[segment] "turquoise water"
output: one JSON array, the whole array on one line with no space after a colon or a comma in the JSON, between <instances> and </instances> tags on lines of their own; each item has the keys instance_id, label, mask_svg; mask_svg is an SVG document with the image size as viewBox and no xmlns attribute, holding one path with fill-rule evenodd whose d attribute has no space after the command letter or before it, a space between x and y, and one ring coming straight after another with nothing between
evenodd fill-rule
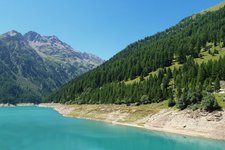
<instances>
[{"instance_id":1,"label":"turquoise water","mask_svg":"<svg viewBox=\"0 0 225 150\"><path fill-rule=\"evenodd\" d=\"M218 141L180 136L147 131L143 129L139 129L113 125L99 122L70 118L66 118L59 115L56 111L47 108L29 107L9 107L5 108L0 108L0 150L225 150L225 141Z\"/></svg>"}]
</instances>

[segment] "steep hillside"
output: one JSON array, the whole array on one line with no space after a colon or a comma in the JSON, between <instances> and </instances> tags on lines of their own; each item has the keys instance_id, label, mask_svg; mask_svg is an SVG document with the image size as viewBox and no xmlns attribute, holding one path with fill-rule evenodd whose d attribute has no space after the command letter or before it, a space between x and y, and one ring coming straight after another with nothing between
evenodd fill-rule
<instances>
[{"instance_id":1,"label":"steep hillside","mask_svg":"<svg viewBox=\"0 0 225 150\"><path fill-rule=\"evenodd\" d=\"M143 101L152 102L158 102L168 100L171 106L176 104L179 108L183 109L190 106L196 108L203 107L206 109L211 110L219 107L211 93L220 89L218 82L225 79L224 75L225 71L224 67L225 63L224 53L225 33L225 8L220 5L212 8L218 8L217 10L196 14L186 18L176 25L164 31L136 42L130 45L102 65L91 71L73 80L65 85L58 91L52 94L48 99L49 101L79 103L131 103ZM124 83L138 77L140 82L129 84ZM209 103L209 107L205 107ZM214 57L219 58L214 60Z\"/></svg>"},{"instance_id":2,"label":"steep hillside","mask_svg":"<svg viewBox=\"0 0 225 150\"><path fill-rule=\"evenodd\" d=\"M78 51L74 51L70 46L65 43L61 42L57 37L53 36L42 36L34 32L29 32L23 35L16 31L10 31L0 36L0 63L1 67L0 78L1 85L0 92L0 103L4 102L5 103L25 102L29 101L34 102L40 101L42 97L54 90L55 90L72 78L94 68L98 65L104 62L99 58L90 54L82 53Z\"/></svg>"}]
</instances>

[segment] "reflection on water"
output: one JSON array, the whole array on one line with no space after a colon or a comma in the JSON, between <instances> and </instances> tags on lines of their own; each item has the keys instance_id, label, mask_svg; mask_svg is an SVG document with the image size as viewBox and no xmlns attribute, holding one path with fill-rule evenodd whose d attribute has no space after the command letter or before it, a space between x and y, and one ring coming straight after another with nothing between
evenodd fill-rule
<instances>
[{"instance_id":1,"label":"reflection on water","mask_svg":"<svg viewBox=\"0 0 225 150\"><path fill-rule=\"evenodd\" d=\"M225 141L219 141L187 137L157 132L151 132L147 130L114 125L93 121L62 117L58 113L51 109L34 107L17 107L13 108L0 108L0 149L7 150L80 150L225 150Z\"/></svg>"}]
</instances>

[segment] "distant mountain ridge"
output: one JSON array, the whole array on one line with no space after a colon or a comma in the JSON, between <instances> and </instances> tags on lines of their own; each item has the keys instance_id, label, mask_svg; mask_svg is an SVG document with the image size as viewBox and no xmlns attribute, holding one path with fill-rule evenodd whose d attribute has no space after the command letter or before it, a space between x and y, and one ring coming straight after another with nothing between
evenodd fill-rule
<instances>
[{"instance_id":1,"label":"distant mountain ridge","mask_svg":"<svg viewBox=\"0 0 225 150\"><path fill-rule=\"evenodd\" d=\"M92 69L105 62L100 58L92 54L84 53L75 50L69 45L61 41L55 36L42 36L35 32L31 31L23 35L15 30L0 35L0 83L2 85L0 89L0 103L17 102L26 102L31 100L38 101L47 94L52 91L58 88L63 84L71 79Z\"/></svg>"},{"instance_id":2,"label":"distant mountain ridge","mask_svg":"<svg viewBox=\"0 0 225 150\"><path fill-rule=\"evenodd\" d=\"M75 50L69 45L61 41L55 36L42 36L35 32L31 31L25 34L24 33L24 38L28 41L29 45L39 53L41 57L52 59L58 61L62 63L73 63L71 64L81 63L78 65L80 65L82 73L86 72L90 66L94 68L103 63L104 61L100 58L92 54L87 53L83 52L83 53L77 50Z\"/></svg>"}]
</instances>

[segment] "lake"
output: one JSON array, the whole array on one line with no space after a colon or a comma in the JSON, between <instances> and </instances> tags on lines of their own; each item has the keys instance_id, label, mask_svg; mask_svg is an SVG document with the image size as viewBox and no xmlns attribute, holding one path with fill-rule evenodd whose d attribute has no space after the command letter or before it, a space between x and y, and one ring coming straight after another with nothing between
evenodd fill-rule
<instances>
[{"instance_id":1,"label":"lake","mask_svg":"<svg viewBox=\"0 0 225 150\"><path fill-rule=\"evenodd\" d=\"M225 150L225 141L220 141L188 137L181 136L157 132L152 132L147 130L109 124L100 122L64 117L57 112L50 108L28 107L2 107L0 110L0 150Z\"/></svg>"}]
</instances>

